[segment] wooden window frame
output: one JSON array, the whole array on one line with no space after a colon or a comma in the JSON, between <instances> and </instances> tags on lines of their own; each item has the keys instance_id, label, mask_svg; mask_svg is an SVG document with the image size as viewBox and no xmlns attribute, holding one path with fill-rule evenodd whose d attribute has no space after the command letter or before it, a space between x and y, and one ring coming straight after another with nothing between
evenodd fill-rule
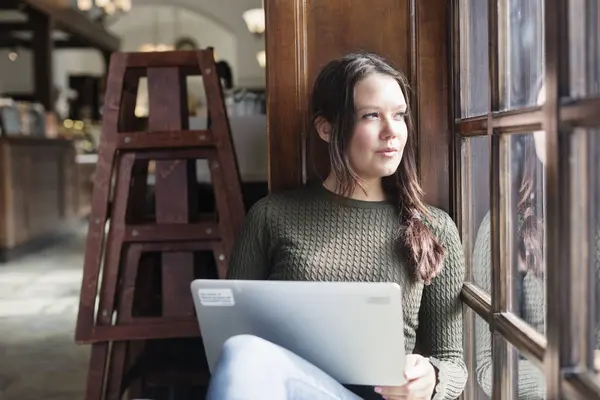
<instances>
[{"instance_id":1,"label":"wooden window frame","mask_svg":"<svg viewBox=\"0 0 600 400\"><path fill-rule=\"evenodd\" d=\"M571 150L585 148L585 135L575 138L577 128L600 128L600 96L576 98L571 97L569 67L571 41L569 31L569 0L546 0L544 6L545 73L546 101L542 106L534 106L505 111L500 110L500 56L499 3L504 0L488 0L490 110L484 115L461 119L461 69L460 58L466 56L461 50L460 0L451 0L449 10L451 25L450 87L453 101L450 111L453 119L454 148L452 186L456 187L453 208L466 248L471 249L470 209L464 194L470 192L469 171L469 145L462 145L464 139L488 135L491 139L490 186L491 191L492 289L491 296L471 281L472 273L469 262L461 297L468 310L465 324L467 365L473 372L474 330L472 312L476 313L489 323L493 334L493 399L512 398L515 388L515 371L511 345L544 371L548 399L569 398L600 399L600 381L594 376L589 334L591 330L590 306L594 293L584 293L588 300L584 303L578 289L587 285L591 277L591 269L584 254L588 252L586 234L571 229L571 223L584 215L581 210L587 210L588 188L587 181L578 177L574 170L586 171L588 161L584 156L574 163L570 161ZM540 334L510 311L512 272L510 202L502 197L509 193L509 168L500 168L509 156L508 135L543 130L547 138L546 148L547 232L546 273L547 325L546 336ZM463 398L474 399L475 388L473 383L466 388ZM593 40L589 35L579 37L583 42ZM585 2L586 6L595 0L576 0ZM577 196L561 195L575 191Z\"/></svg>"}]
</instances>

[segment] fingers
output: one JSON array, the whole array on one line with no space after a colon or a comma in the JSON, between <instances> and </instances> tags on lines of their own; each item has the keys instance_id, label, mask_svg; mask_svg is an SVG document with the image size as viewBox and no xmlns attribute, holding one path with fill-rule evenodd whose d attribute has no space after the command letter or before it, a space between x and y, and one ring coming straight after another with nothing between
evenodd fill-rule
<instances>
[{"instance_id":1,"label":"fingers","mask_svg":"<svg viewBox=\"0 0 600 400\"><path fill-rule=\"evenodd\" d=\"M421 359L423 358L421 355L417 354L408 354L406 357L406 368L409 368L414 366L418 364Z\"/></svg>"},{"instance_id":2,"label":"fingers","mask_svg":"<svg viewBox=\"0 0 600 400\"><path fill-rule=\"evenodd\" d=\"M418 355L407 355L405 375L408 382L405 385L393 387L388 386L375 388L376 392L381 394L384 399L391 400L425 400L430 398L435 384L435 372L428 359Z\"/></svg>"},{"instance_id":3,"label":"fingers","mask_svg":"<svg viewBox=\"0 0 600 400\"><path fill-rule=\"evenodd\" d=\"M411 400L414 399L425 399L431 397L432 388L432 383L427 378L421 378L408 383L406 386L406 392L408 393L407 398ZM433 382L433 385L435 385L435 382Z\"/></svg>"},{"instance_id":4,"label":"fingers","mask_svg":"<svg viewBox=\"0 0 600 400\"><path fill-rule=\"evenodd\" d=\"M429 372L429 358L419 357L416 361L414 365L406 367L405 374L406 379L410 381L426 376Z\"/></svg>"},{"instance_id":5,"label":"fingers","mask_svg":"<svg viewBox=\"0 0 600 400\"><path fill-rule=\"evenodd\" d=\"M427 396L431 397L429 383L423 380L418 380L402 386L385 386L379 387L380 391L374 390L378 393L385 399L390 400L402 399L405 400L416 400L427 399Z\"/></svg>"},{"instance_id":6,"label":"fingers","mask_svg":"<svg viewBox=\"0 0 600 400\"><path fill-rule=\"evenodd\" d=\"M406 386L394 387L379 387L375 388L376 392L381 394L382 397L387 400L408 400L409 393Z\"/></svg>"},{"instance_id":7,"label":"fingers","mask_svg":"<svg viewBox=\"0 0 600 400\"><path fill-rule=\"evenodd\" d=\"M418 396L411 394L405 394L403 395L382 395L381 399L388 400L430 400L430 397L424 396Z\"/></svg>"}]
</instances>

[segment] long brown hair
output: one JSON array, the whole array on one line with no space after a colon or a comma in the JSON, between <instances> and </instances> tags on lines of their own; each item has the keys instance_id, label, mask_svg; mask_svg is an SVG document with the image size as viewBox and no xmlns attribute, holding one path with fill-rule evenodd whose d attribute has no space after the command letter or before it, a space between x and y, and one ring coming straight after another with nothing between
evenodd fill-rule
<instances>
[{"instance_id":1,"label":"long brown hair","mask_svg":"<svg viewBox=\"0 0 600 400\"><path fill-rule=\"evenodd\" d=\"M536 155L533 133L523 135L515 135L513 140L517 141L517 146L521 148L522 156L517 158L520 164L516 169L516 183L519 187L516 202L518 219L517 223L518 241L518 256L523 263L525 271L531 271L537 276L543 276L544 268L544 236L543 177L543 168Z\"/></svg>"},{"instance_id":2,"label":"long brown hair","mask_svg":"<svg viewBox=\"0 0 600 400\"><path fill-rule=\"evenodd\" d=\"M336 191L343 195L349 196L360 183L359 177L350 165L348 151L356 120L354 97L354 89L357 83L368 76L377 73L395 78L408 101L409 87L406 77L394 68L384 59L376 54L365 52L355 52L329 62L320 72L316 80L312 95L312 127L314 131L316 119L322 117L331 124L329 147L330 166L337 178ZM424 222L429 213L423 201L423 192L418 180L415 157L415 140L410 108L407 106L406 119L408 138L399 168L393 175L383 178L383 187L388 198L396 207L400 223L396 246L398 252L408 252L411 271L414 278L428 284L441 272L445 251L429 227Z\"/></svg>"}]
</instances>

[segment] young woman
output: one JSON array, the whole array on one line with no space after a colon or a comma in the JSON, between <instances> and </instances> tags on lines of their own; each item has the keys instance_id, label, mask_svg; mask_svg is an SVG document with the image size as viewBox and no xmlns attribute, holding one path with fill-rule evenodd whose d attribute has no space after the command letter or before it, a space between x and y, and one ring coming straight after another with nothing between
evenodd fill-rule
<instances>
[{"instance_id":1,"label":"young woman","mask_svg":"<svg viewBox=\"0 0 600 400\"><path fill-rule=\"evenodd\" d=\"M312 126L321 139L328 143L331 169L323 183L284 193L273 194L257 202L248 213L231 258L229 269L229 279L341 281L394 281L403 287L406 350L409 355L405 373L408 383L400 387L345 387L305 360L274 344L253 336L236 336L226 342L209 388L208 400L345 399L374 398L423 400L428 399L444 400L458 398L468 377L463 360L461 290L464 272L463 252L456 226L445 212L424 204L415 166L414 136L407 99L407 82L405 77L376 54L354 53L328 63L317 77L312 97ZM412 354L418 341L421 354Z\"/></svg>"}]
</instances>

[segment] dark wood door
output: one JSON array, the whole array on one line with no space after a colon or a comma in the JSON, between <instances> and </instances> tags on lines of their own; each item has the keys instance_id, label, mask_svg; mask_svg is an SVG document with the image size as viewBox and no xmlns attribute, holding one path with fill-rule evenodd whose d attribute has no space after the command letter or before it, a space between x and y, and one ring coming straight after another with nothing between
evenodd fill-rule
<instances>
[{"instance_id":1,"label":"dark wood door","mask_svg":"<svg viewBox=\"0 0 600 400\"><path fill-rule=\"evenodd\" d=\"M448 126L447 65L447 17L446 2L435 0L265 0L267 30L266 34L269 158L269 182L271 191L286 190L326 176L328 161L326 148L319 138L307 134L307 108L312 86L320 68L330 60L350 51L363 50L373 51L389 59L409 77L413 91L411 98L416 120L420 174L428 203L448 210L450 205L449 168L451 138Z\"/></svg>"}]
</instances>

